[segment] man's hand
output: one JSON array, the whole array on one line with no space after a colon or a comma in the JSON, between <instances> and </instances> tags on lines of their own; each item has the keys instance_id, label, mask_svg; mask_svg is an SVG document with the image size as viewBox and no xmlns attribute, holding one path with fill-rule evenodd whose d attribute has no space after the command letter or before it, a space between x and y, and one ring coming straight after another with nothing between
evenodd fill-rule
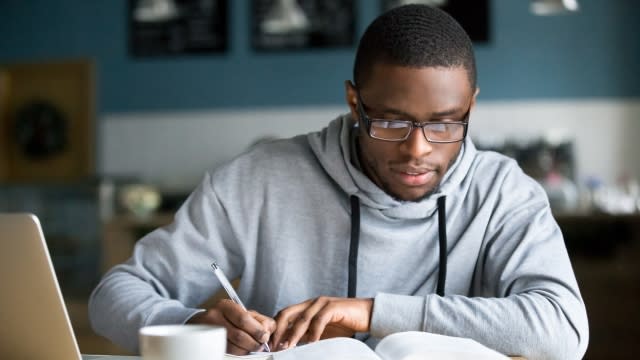
<instances>
[{"instance_id":1,"label":"man's hand","mask_svg":"<svg viewBox=\"0 0 640 360\"><path fill-rule=\"evenodd\" d=\"M198 324L210 324L224 326L227 331L227 352L236 355L245 355L253 351L259 351L264 343L268 341L271 334L276 330L276 322L271 318L253 311L244 311L241 306L228 299L223 299L217 303L214 307L195 315L187 321L187 323Z\"/></svg>"},{"instance_id":2,"label":"man's hand","mask_svg":"<svg viewBox=\"0 0 640 360\"><path fill-rule=\"evenodd\" d=\"M296 346L299 341L314 342L322 338L342 336L351 336L356 332L369 332L370 322L374 299L339 298L323 296L290 306L280 311L276 317L277 327L270 340L271 350L277 351Z\"/></svg>"}]
</instances>

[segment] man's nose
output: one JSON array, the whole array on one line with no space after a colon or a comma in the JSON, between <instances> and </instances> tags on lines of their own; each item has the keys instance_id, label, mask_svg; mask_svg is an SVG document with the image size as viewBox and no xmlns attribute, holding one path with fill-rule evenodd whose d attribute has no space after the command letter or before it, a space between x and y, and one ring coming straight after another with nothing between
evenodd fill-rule
<instances>
[{"instance_id":1,"label":"man's nose","mask_svg":"<svg viewBox=\"0 0 640 360\"><path fill-rule=\"evenodd\" d=\"M422 157L432 152L433 148L433 144L428 141L425 136L422 128L414 127L406 140L402 144L402 146L408 154L409 153L412 157L417 158Z\"/></svg>"}]
</instances>

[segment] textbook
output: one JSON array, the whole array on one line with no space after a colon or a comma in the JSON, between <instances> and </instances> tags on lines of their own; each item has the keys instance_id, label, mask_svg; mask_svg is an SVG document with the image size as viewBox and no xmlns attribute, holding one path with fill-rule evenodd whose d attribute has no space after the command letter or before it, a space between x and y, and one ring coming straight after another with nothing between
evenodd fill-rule
<instances>
[{"instance_id":1,"label":"textbook","mask_svg":"<svg viewBox=\"0 0 640 360\"><path fill-rule=\"evenodd\" d=\"M259 353L243 356L226 355L225 359L286 360L294 360L298 359L313 360L338 359L361 360L418 360L422 359L439 360L504 360L509 358L471 339L447 336L423 332L411 331L396 333L388 336L381 340L374 351L361 341L347 337L327 339L278 352L270 353Z\"/></svg>"}]
</instances>

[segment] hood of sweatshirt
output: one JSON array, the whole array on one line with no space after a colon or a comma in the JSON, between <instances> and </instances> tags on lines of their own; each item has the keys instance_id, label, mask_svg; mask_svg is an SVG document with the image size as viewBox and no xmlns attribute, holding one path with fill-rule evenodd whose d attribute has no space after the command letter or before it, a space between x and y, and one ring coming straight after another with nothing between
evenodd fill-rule
<instances>
[{"instance_id":1,"label":"hood of sweatshirt","mask_svg":"<svg viewBox=\"0 0 640 360\"><path fill-rule=\"evenodd\" d=\"M311 149L326 172L342 189L348 196L357 195L362 205L378 211L385 217L396 219L418 219L430 217L437 208L437 198L455 193L453 190L459 187L467 174L477 152L469 137L465 140L456 160L448 170L437 189L430 195L419 201L404 201L393 198L369 179L352 160L356 158L354 142L355 138L351 116L347 114L337 118L321 131L308 134L307 138Z\"/></svg>"}]
</instances>

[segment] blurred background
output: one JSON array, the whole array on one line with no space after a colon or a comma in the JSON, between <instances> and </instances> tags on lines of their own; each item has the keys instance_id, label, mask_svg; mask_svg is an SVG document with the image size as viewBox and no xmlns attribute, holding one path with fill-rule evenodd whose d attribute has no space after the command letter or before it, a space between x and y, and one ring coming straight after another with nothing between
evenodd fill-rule
<instances>
[{"instance_id":1,"label":"blurred background","mask_svg":"<svg viewBox=\"0 0 640 360\"><path fill-rule=\"evenodd\" d=\"M381 11L410 1L370 0L99 0L1 0L0 5L0 211L28 211L39 215L83 353L125 353L92 333L86 318L86 299L104 271L127 258L135 241L149 230L166 223L207 170L216 168L256 142L318 130L347 109L344 100L344 80L350 79L357 40L367 26ZM430 0L457 18L470 34L476 50L480 92L470 123L470 135L480 148L500 151L518 160L522 167L544 186L564 235L590 317L591 340L586 359L631 358L638 337L640 274L638 267L640 232L640 43L640 2L633 0L526 1L500 0Z\"/></svg>"}]
</instances>

